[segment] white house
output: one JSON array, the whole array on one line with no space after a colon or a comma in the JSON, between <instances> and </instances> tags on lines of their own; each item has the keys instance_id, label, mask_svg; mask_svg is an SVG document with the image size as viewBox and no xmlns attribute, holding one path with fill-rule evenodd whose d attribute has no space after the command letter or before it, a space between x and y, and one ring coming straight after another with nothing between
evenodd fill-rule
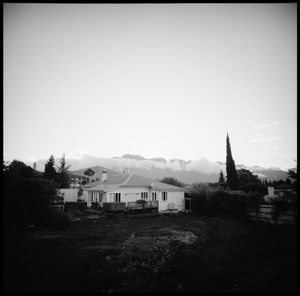
<instances>
[{"instance_id":1,"label":"white house","mask_svg":"<svg viewBox=\"0 0 300 296\"><path fill-rule=\"evenodd\" d=\"M134 202L143 199L147 201L158 201L158 211L161 212L169 210L185 211L185 200L184 195L185 189L183 188L163 183L157 181L132 174L108 175L106 171L103 171L101 180L83 186L83 194L84 198L87 202L88 206L91 206L92 202L98 202L101 204L105 203L124 202L128 205L128 202Z\"/></svg>"}]
</instances>

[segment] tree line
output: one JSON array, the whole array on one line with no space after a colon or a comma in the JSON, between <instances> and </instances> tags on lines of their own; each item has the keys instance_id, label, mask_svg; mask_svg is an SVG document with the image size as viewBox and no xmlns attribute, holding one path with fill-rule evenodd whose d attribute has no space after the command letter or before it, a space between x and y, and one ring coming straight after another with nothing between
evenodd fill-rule
<instances>
[{"instance_id":1,"label":"tree line","mask_svg":"<svg viewBox=\"0 0 300 296\"><path fill-rule=\"evenodd\" d=\"M53 154L51 155L45 166L44 172L42 173L35 170L21 161L15 159L11 163L3 161L3 186L4 224L4 229L18 228L18 229L26 227L32 224L42 224L49 221L45 221L47 218L46 209L48 204L59 200L60 198L57 194L57 190L61 188L67 188L70 183L70 179L69 166L66 166L65 155L61 158L59 166L55 166Z\"/></svg>"}]
</instances>

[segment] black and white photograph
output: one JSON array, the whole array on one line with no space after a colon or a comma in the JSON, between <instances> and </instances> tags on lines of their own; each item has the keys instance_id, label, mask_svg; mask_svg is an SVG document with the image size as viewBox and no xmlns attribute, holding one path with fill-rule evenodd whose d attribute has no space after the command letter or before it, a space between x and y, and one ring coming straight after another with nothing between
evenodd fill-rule
<instances>
[{"instance_id":1,"label":"black and white photograph","mask_svg":"<svg viewBox=\"0 0 300 296\"><path fill-rule=\"evenodd\" d=\"M297 37L297 2L250 3L14 3L4 2L3 10L3 293L294 293L298 292L297 277Z\"/></svg>"}]
</instances>

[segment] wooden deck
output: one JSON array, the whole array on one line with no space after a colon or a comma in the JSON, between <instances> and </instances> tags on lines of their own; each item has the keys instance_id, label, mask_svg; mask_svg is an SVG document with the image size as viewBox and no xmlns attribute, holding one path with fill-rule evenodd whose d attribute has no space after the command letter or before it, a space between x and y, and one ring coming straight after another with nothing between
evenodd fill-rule
<instances>
[{"instance_id":1,"label":"wooden deck","mask_svg":"<svg viewBox=\"0 0 300 296\"><path fill-rule=\"evenodd\" d=\"M136 202L128 202L127 205L127 209L130 210L138 210L149 209L153 209L158 208L158 201L146 201L144 205Z\"/></svg>"},{"instance_id":2,"label":"wooden deck","mask_svg":"<svg viewBox=\"0 0 300 296\"><path fill-rule=\"evenodd\" d=\"M158 209L158 201L145 201L145 203L144 204L137 202L126 202L128 203L122 202L119 203L115 202L103 203L103 207L106 212L133 212L138 211L136 212L144 211L148 212L149 211L157 211Z\"/></svg>"}]
</instances>

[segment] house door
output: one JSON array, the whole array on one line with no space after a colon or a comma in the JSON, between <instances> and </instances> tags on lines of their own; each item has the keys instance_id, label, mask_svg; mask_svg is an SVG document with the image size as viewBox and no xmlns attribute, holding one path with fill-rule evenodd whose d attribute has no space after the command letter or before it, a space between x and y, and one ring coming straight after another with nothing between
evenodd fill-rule
<instances>
[{"instance_id":1,"label":"house door","mask_svg":"<svg viewBox=\"0 0 300 296\"><path fill-rule=\"evenodd\" d=\"M115 193L114 196L114 202L119 202L117 203L121 202L121 193Z\"/></svg>"},{"instance_id":2,"label":"house door","mask_svg":"<svg viewBox=\"0 0 300 296\"><path fill-rule=\"evenodd\" d=\"M152 192L152 201L156 201L157 199L157 192Z\"/></svg>"}]
</instances>

